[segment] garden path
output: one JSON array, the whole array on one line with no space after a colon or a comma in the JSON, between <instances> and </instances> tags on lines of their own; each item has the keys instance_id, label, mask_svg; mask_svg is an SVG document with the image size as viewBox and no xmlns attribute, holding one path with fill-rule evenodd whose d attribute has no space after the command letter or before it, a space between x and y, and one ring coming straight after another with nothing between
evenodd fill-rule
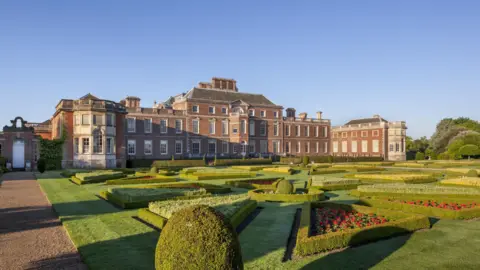
<instances>
[{"instance_id":1,"label":"garden path","mask_svg":"<svg viewBox=\"0 0 480 270\"><path fill-rule=\"evenodd\" d=\"M0 269L87 269L86 265L82 263L81 257L66 232L48 200L43 193L33 174L29 172L14 172L2 175L3 181L0 188Z\"/></svg>"}]
</instances>

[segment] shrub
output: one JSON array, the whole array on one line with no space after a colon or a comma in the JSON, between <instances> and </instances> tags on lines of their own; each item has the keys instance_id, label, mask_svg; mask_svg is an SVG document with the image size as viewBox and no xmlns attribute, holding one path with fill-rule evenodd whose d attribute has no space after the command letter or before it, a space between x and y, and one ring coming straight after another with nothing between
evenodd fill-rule
<instances>
[{"instance_id":1,"label":"shrub","mask_svg":"<svg viewBox=\"0 0 480 270\"><path fill-rule=\"evenodd\" d=\"M325 168L323 169L316 169L311 171L310 174L311 175L315 175L328 174L343 173L347 171L342 169L329 168Z\"/></svg>"},{"instance_id":2,"label":"shrub","mask_svg":"<svg viewBox=\"0 0 480 270\"><path fill-rule=\"evenodd\" d=\"M459 187L448 187L435 185L417 184L406 184L397 183L393 184L385 184L363 185L359 186L357 189L360 193L361 196L369 196L381 194L396 194L400 195L411 194L420 194L432 196L435 195L443 195L447 196L450 195L473 196L477 197L480 196L480 190L471 188Z\"/></svg>"},{"instance_id":3,"label":"shrub","mask_svg":"<svg viewBox=\"0 0 480 270\"><path fill-rule=\"evenodd\" d=\"M205 166L205 161L203 160L158 160L153 162L153 166L157 167L158 169L165 168L177 168L192 167L196 167Z\"/></svg>"},{"instance_id":4,"label":"shrub","mask_svg":"<svg viewBox=\"0 0 480 270\"><path fill-rule=\"evenodd\" d=\"M95 182L103 182L107 180L118 179L125 177L123 176L125 175L121 172L109 171L96 171L92 172L82 173L77 173L76 172L75 177L82 181L94 183Z\"/></svg>"},{"instance_id":5,"label":"shrub","mask_svg":"<svg viewBox=\"0 0 480 270\"><path fill-rule=\"evenodd\" d=\"M37 163L37 168L40 173L44 173L46 169L46 163L44 159L42 158L40 158Z\"/></svg>"},{"instance_id":6,"label":"shrub","mask_svg":"<svg viewBox=\"0 0 480 270\"><path fill-rule=\"evenodd\" d=\"M307 166L308 165L310 161L309 156L304 156L302 162L304 166Z\"/></svg>"},{"instance_id":7,"label":"shrub","mask_svg":"<svg viewBox=\"0 0 480 270\"><path fill-rule=\"evenodd\" d=\"M159 173L158 172L158 168L154 166L152 166L150 170L150 173L155 174Z\"/></svg>"},{"instance_id":8,"label":"shrub","mask_svg":"<svg viewBox=\"0 0 480 270\"><path fill-rule=\"evenodd\" d=\"M422 174L408 173L398 174L357 174L353 175L353 179L354 178L367 181L383 181L411 183L425 183L432 182L436 181L436 177L432 174Z\"/></svg>"},{"instance_id":9,"label":"shrub","mask_svg":"<svg viewBox=\"0 0 480 270\"><path fill-rule=\"evenodd\" d=\"M281 157L280 159L280 163L284 164L288 164L292 163L294 164L298 164L302 163L302 159L298 157Z\"/></svg>"},{"instance_id":10,"label":"shrub","mask_svg":"<svg viewBox=\"0 0 480 270\"><path fill-rule=\"evenodd\" d=\"M176 213L168 222L162 231L157 246L155 256L155 263L156 269L243 269L242 257L238 237L232 226L224 217L224 216L208 206L199 205L184 209Z\"/></svg>"},{"instance_id":11,"label":"shrub","mask_svg":"<svg viewBox=\"0 0 480 270\"><path fill-rule=\"evenodd\" d=\"M323 191L318 189L297 189L298 193L292 194L279 194L275 193L273 189L258 189L254 190L249 190L248 194L251 198L257 201L262 201L285 202L311 202L324 200L325 196Z\"/></svg>"},{"instance_id":12,"label":"shrub","mask_svg":"<svg viewBox=\"0 0 480 270\"><path fill-rule=\"evenodd\" d=\"M476 170L472 169L470 170L466 173L467 178L468 177L478 177L478 174Z\"/></svg>"},{"instance_id":13,"label":"shrub","mask_svg":"<svg viewBox=\"0 0 480 270\"><path fill-rule=\"evenodd\" d=\"M321 176L313 176L309 178L309 180L312 188L318 188L324 190L340 190L355 189L361 184L360 180L356 179L336 178L328 178Z\"/></svg>"},{"instance_id":14,"label":"shrub","mask_svg":"<svg viewBox=\"0 0 480 270\"><path fill-rule=\"evenodd\" d=\"M282 180L277 184L276 191L277 194L291 194L294 192L294 188L292 184L289 180Z\"/></svg>"},{"instance_id":15,"label":"shrub","mask_svg":"<svg viewBox=\"0 0 480 270\"><path fill-rule=\"evenodd\" d=\"M479 179L476 175L475 177L465 177L459 178L445 179L441 181L440 180L440 184L449 185L470 186L475 187L480 187L480 177Z\"/></svg>"},{"instance_id":16,"label":"shrub","mask_svg":"<svg viewBox=\"0 0 480 270\"><path fill-rule=\"evenodd\" d=\"M291 174L295 171L292 168L288 167L278 167L276 168L264 168L263 171L266 172L285 173L288 174Z\"/></svg>"},{"instance_id":17,"label":"shrub","mask_svg":"<svg viewBox=\"0 0 480 270\"><path fill-rule=\"evenodd\" d=\"M425 155L424 153L419 151L420 152L417 152L415 156L415 160L425 160Z\"/></svg>"},{"instance_id":18,"label":"shrub","mask_svg":"<svg viewBox=\"0 0 480 270\"><path fill-rule=\"evenodd\" d=\"M270 159L217 159L214 165L217 166L226 166L245 165L268 165L272 164L272 160Z\"/></svg>"}]
</instances>

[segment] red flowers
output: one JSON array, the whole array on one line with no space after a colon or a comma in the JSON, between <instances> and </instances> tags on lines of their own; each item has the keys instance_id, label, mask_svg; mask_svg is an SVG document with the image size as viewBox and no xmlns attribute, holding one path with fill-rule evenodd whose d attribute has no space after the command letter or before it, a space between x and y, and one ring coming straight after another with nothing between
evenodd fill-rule
<instances>
[{"instance_id":1,"label":"red flowers","mask_svg":"<svg viewBox=\"0 0 480 270\"><path fill-rule=\"evenodd\" d=\"M323 208L316 208L314 214L313 221L314 219L313 233L317 235L349 229L360 228L376 225L388 222L389 220L385 217L374 214L375 213L365 214L360 212L352 211L346 211L341 209Z\"/></svg>"},{"instance_id":2,"label":"red flowers","mask_svg":"<svg viewBox=\"0 0 480 270\"><path fill-rule=\"evenodd\" d=\"M427 207L433 207L445 209L450 210L460 210L466 208L480 207L480 203L472 202L473 203L464 204L466 203L461 204L455 203L447 203L443 202L439 203L435 201L429 200L421 201L423 200L410 201L402 200L388 199L388 201L407 204L413 205L417 205Z\"/></svg>"}]
</instances>

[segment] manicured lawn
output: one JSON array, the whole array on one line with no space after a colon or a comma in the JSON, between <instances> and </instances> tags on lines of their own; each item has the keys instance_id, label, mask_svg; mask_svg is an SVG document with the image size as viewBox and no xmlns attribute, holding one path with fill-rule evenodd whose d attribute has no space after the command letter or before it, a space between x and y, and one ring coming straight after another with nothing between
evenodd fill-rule
<instances>
[{"instance_id":1,"label":"manicured lawn","mask_svg":"<svg viewBox=\"0 0 480 270\"><path fill-rule=\"evenodd\" d=\"M460 221L440 220L429 230L419 231L413 234L397 237L336 252L319 254L282 263L295 212L301 204L271 203L259 203L264 208L241 233L239 237L241 244L245 269L356 269L363 268L386 269L478 269L480 265L480 227L480 220ZM107 186L96 184L78 186L59 176L58 172L50 172L38 176L40 185L55 208L74 243L78 248L84 260L91 269L154 269L154 253L159 233L133 218L137 214L137 210L119 210L96 196L99 192L115 186ZM344 203L354 203L356 198L348 196L347 191L326 192L331 199ZM299 181L295 184L299 187L308 179L306 173L302 172L286 178ZM202 181L201 183L224 184L223 180ZM242 189L235 189L236 193L247 192Z\"/></svg>"}]
</instances>

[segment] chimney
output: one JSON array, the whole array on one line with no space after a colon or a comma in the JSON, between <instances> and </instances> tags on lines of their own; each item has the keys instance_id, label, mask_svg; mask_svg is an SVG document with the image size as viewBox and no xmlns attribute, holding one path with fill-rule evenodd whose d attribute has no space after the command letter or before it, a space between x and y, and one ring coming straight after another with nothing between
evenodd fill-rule
<instances>
[{"instance_id":1,"label":"chimney","mask_svg":"<svg viewBox=\"0 0 480 270\"><path fill-rule=\"evenodd\" d=\"M236 81L233 79L229 79L223 78L213 77L211 81L211 88L218 89L233 91L238 92L237 86L236 85Z\"/></svg>"},{"instance_id":2,"label":"chimney","mask_svg":"<svg viewBox=\"0 0 480 270\"><path fill-rule=\"evenodd\" d=\"M323 112L319 111L317 112L316 113L316 117L318 120L322 119L322 113Z\"/></svg>"},{"instance_id":3,"label":"chimney","mask_svg":"<svg viewBox=\"0 0 480 270\"><path fill-rule=\"evenodd\" d=\"M307 114L308 113L304 112L299 114L299 117L301 120L305 120L307 118Z\"/></svg>"},{"instance_id":4,"label":"chimney","mask_svg":"<svg viewBox=\"0 0 480 270\"><path fill-rule=\"evenodd\" d=\"M296 110L293 108L288 108L286 109L287 117L291 118L295 118Z\"/></svg>"},{"instance_id":5,"label":"chimney","mask_svg":"<svg viewBox=\"0 0 480 270\"><path fill-rule=\"evenodd\" d=\"M127 96L125 99L125 106L128 108L139 108L140 106L140 98L132 96Z\"/></svg>"},{"instance_id":6,"label":"chimney","mask_svg":"<svg viewBox=\"0 0 480 270\"><path fill-rule=\"evenodd\" d=\"M381 118L380 115L376 114L372 116L374 117L372 118L375 118L380 119Z\"/></svg>"},{"instance_id":7,"label":"chimney","mask_svg":"<svg viewBox=\"0 0 480 270\"><path fill-rule=\"evenodd\" d=\"M209 89L213 88L212 87L212 84L207 82L199 82L198 84L198 88Z\"/></svg>"}]
</instances>

